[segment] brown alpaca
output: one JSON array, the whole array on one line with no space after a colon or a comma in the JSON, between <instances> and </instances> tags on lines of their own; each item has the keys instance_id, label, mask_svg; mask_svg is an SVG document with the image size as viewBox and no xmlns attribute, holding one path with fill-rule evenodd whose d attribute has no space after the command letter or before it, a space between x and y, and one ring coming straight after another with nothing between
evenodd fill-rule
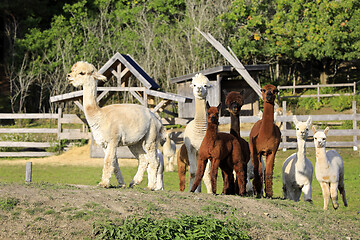
<instances>
[{"instance_id":1,"label":"brown alpaca","mask_svg":"<svg viewBox=\"0 0 360 240\"><path fill-rule=\"evenodd\" d=\"M216 187L218 168L222 169L224 176L224 184L223 193L227 194L229 190L229 184L233 178L233 170L235 170L238 181L239 190L238 194L243 196L245 193L246 178L244 168L245 164L243 162L240 144L236 137L228 133L222 133L218 132L219 116L220 103L218 107L210 107L207 101L206 105L207 111L207 126L206 133L199 150L198 163L198 167L195 180L190 192L194 192L200 183L204 173L206 164L208 159L211 161L211 169L210 173L212 190L213 194L216 194Z\"/></svg>"},{"instance_id":2,"label":"brown alpaca","mask_svg":"<svg viewBox=\"0 0 360 240\"><path fill-rule=\"evenodd\" d=\"M226 95L225 105L226 104L230 113L231 125L230 130L230 134L231 134L237 138L241 146L242 158L244 162L245 176L247 176L247 165L250 159L250 151L248 142L245 139L241 138L240 131L240 110L244 103L244 99L243 95L239 92L238 92L233 91Z\"/></svg>"},{"instance_id":3,"label":"brown alpaca","mask_svg":"<svg viewBox=\"0 0 360 240\"><path fill-rule=\"evenodd\" d=\"M179 150L178 152L177 161L178 169L179 183L179 187L180 191L184 191L185 187L185 182L186 170L189 165L189 161L187 151L185 144L183 144Z\"/></svg>"},{"instance_id":4,"label":"brown alpaca","mask_svg":"<svg viewBox=\"0 0 360 240\"><path fill-rule=\"evenodd\" d=\"M262 193L262 183L263 179L262 172L262 163L261 165L262 156L266 156L265 181L265 197L270 198L273 196L272 185L273 172L275 156L279 146L281 137L281 133L278 126L274 125L274 103L278 90L274 85L268 84L262 88L262 95L264 102L263 118L255 123L250 133L249 139L249 143L254 170L254 178L253 182L255 193L257 197L261 197Z\"/></svg>"}]
</instances>

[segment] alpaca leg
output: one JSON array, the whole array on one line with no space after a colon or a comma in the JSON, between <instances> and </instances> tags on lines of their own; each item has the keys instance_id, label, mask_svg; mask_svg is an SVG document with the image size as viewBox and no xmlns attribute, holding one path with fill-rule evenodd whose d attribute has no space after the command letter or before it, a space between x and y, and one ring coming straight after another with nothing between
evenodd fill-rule
<instances>
[{"instance_id":1,"label":"alpaca leg","mask_svg":"<svg viewBox=\"0 0 360 240\"><path fill-rule=\"evenodd\" d=\"M174 171L174 156L170 156L168 159L169 163L169 171L172 172Z\"/></svg>"},{"instance_id":2,"label":"alpaca leg","mask_svg":"<svg viewBox=\"0 0 360 240\"><path fill-rule=\"evenodd\" d=\"M184 191L185 189L185 183L186 169L187 165L184 160L182 154L182 153L186 151L186 150L187 149L183 150L184 144L179 151L177 158L178 173L179 181L179 187L180 191Z\"/></svg>"},{"instance_id":3,"label":"alpaca leg","mask_svg":"<svg viewBox=\"0 0 360 240\"><path fill-rule=\"evenodd\" d=\"M260 153L258 154L254 154L252 158L253 164L254 175L253 182L254 190L254 194L256 194L257 198L260 198L262 195L262 180L263 182L262 164L261 159L262 155Z\"/></svg>"},{"instance_id":4,"label":"alpaca leg","mask_svg":"<svg viewBox=\"0 0 360 240\"><path fill-rule=\"evenodd\" d=\"M334 209L337 209L339 207L338 200L338 182L334 182L336 183L330 183L330 194L332 201L332 202Z\"/></svg>"},{"instance_id":5,"label":"alpaca leg","mask_svg":"<svg viewBox=\"0 0 360 240\"><path fill-rule=\"evenodd\" d=\"M210 174L211 168L211 163L209 160L206 165L205 172L203 177L203 181L207 190L207 193L211 193L213 192L212 190L212 186Z\"/></svg>"},{"instance_id":6,"label":"alpaca leg","mask_svg":"<svg viewBox=\"0 0 360 240\"><path fill-rule=\"evenodd\" d=\"M322 192L324 200L324 210L327 210L328 208L329 201L330 195L329 188L329 184L325 182L320 182L320 185L322 189Z\"/></svg>"},{"instance_id":7,"label":"alpaca leg","mask_svg":"<svg viewBox=\"0 0 360 240\"><path fill-rule=\"evenodd\" d=\"M190 192L195 192L198 188L204 175L205 170L205 166L207 159L208 158L200 158L199 156L198 166L197 170L195 175L196 175L193 186L192 184Z\"/></svg>"},{"instance_id":8,"label":"alpaca leg","mask_svg":"<svg viewBox=\"0 0 360 240\"><path fill-rule=\"evenodd\" d=\"M275 156L275 152L272 152L274 153L269 154L266 159L266 163L265 178L265 184L266 194L266 198L271 198L273 195L272 186L273 182L273 172Z\"/></svg>"},{"instance_id":9,"label":"alpaca leg","mask_svg":"<svg viewBox=\"0 0 360 240\"><path fill-rule=\"evenodd\" d=\"M120 188L121 187L126 187L125 182L120 169L119 166L117 157L115 156L114 160L113 161L114 173L118 182Z\"/></svg>"},{"instance_id":10,"label":"alpaca leg","mask_svg":"<svg viewBox=\"0 0 360 240\"><path fill-rule=\"evenodd\" d=\"M164 165L164 161L163 156L159 150L157 150L157 155L159 163L159 167L157 171L156 187L155 190L164 190L163 179ZM149 172L150 165L149 165L147 169ZM149 177L149 173L148 171L148 175ZM150 181L149 178L148 181Z\"/></svg>"},{"instance_id":11,"label":"alpaca leg","mask_svg":"<svg viewBox=\"0 0 360 240\"><path fill-rule=\"evenodd\" d=\"M215 194L216 194L217 186L216 187L217 181L218 171L220 163L220 159L215 159L212 161L210 175L211 181L211 185L212 193Z\"/></svg>"},{"instance_id":12,"label":"alpaca leg","mask_svg":"<svg viewBox=\"0 0 360 240\"><path fill-rule=\"evenodd\" d=\"M165 171L168 172L169 172L169 166L170 168L169 163L169 157L168 156L164 156L164 163L166 167L165 166Z\"/></svg>"},{"instance_id":13,"label":"alpaca leg","mask_svg":"<svg viewBox=\"0 0 360 240\"><path fill-rule=\"evenodd\" d=\"M234 169L236 173L236 177L238 186L238 190L237 194L241 195L239 196L244 196L246 193L246 178L244 169L244 165L240 162L234 165Z\"/></svg>"},{"instance_id":14,"label":"alpaca leg","mask_svg":"<svg viewBox=\"0 0 360 240\"><path fill-rule=\"evenodd\" d=\"M135 157L137 160L138 158L138 168L137 172L133 178L134 179L130 182L129 187L133 187L133 186L138 184L142 182L144 173L146 171L148 164L148 160L145 156L145 153L141 145L143 144L141 143L139 143L135 145L128 146L130 150Z\"/></svg>"},{"instance_id":15,"label":"alpaca leg","mask_svg":"<svg viewBox=\"0 0 360 240\"><path fill-rule=\"evenodd\" d=\"M344 185L344 182L342 178L339 183L339 184L338 188L340 193L342 197L343 202L345 207L349 206L348 205L347 201L346 196Z\"/></svg>"},{"instance_id":16,"label":"alpaca leg","mask_svg":"<svg viewBox=\"0 0 360 240\"><path fill-rule=\"evenodd\" d=\"M148 187L150 190L154 190L156 189L157 179L157 174L159 166L159 161L157 157L156 151L155 151L148 149L147 150L146 158L148 158ZM161 178L161 183L158 184L162 185L163 184Z\"/></svg>"},{"instance_id":17,"label":"alpaca leg","mask_svg":"<svg viewBox=\"0 0 360 240\"><path fill-rule=\"evenodd\" d=\"M310 202L312 202L312 191L311 184L307 184L303 186L302 191L304 195L304 200Z\"/></svg>"},{"instance_id":18,"label":"alpaca leg","mask_svg":"<svg viewBox=\"0 0 360 240\"><path fill-rule=\"evenodd\" d=\"M114 171L114 167L112 163L113 163L114 158L116 158L116 154L115 153L116 149L114 146L114 144L109 143L106 149L104 148L105 155L104 162L102 178L101 182L98 185L105 188L110 187L110 180L111 176Z\"/></svg>"},{"instance_id":19,"label":"alpaca leg","mask_svg":"<svg viewBox=\"0 0 360 240\"><path fill-rule=\"evenodd\" d=\"M196 173L198 168L197 153L195 149L191 146L189 148L187 147L189 161L190 167L190 178L189 189L192 189L192 187L194 184L195 179L196 177ZM198 184L198 189L197 187L196 192L201 192L201 186L202 185Z\"/></svg>"}]
</instances>

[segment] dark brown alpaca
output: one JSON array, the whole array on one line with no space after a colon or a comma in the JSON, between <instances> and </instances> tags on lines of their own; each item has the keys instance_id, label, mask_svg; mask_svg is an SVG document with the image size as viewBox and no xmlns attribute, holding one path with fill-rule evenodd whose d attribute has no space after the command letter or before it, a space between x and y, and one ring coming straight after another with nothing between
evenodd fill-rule
<instances>
[{"instance_id":1,"label":"dark brown alpaca","mask_svg":"<svg viewBox=\"0 0 360 240\"><path fill-rule=\"evenodd\" d=\"M179 183L179 187L180 191L184 191L185 187L185 182L186 170L189 165L188 155L187 154L187 150L185 144L183 144L179 150L178 152L177 161L178 169Z\"/></svg>"},{"instance_id":2,"label":"dark brown alpaca","mask_svg":"<svg viewBox=\"0 0 360 240\"><path fill-rule=\"evenodd\" d=\"M190 192L194 192L200 183L205 171L206 164L208 159L211 161L211 171L210 171L212 190L215 195L216 193L216 185L218 169L220 167L224 174L224 184L223 193L227 193L229 190L229 184L233 175L233 170L235 170L238 181L239 190L238 194L242 196L245 194L246 179L241 151L241 147L236 137L230 134L218 132L219 116L220 103L218 107L210 107L207 101L206 108L207 106L207 126L206 133L199 150L198 161L198 167L195 180Z\"/></svg>"},{"instance_id":3,"label":"dark brown alpaca","mask_svg":"<svg viewBox=\"0 0 360 240\"><path fill-rule=\"evenodd\" d=\"M266 156L265 179L265 197L270 198L273 196L272 185L273 172L275 156L279 146L281 137L281 133L278 126L274 125L274 103L278 90L274 85L268 84L262 88L262 95L264 102L263 116L261 120L257 121L254 125L250 133L249 139L249 143L254 170L254 178L253 183L256 196L261 198L262 192L262 183L263 181L261 159L262 161L262 156Z\"/></svg>"},{"instance_id":4,"label":"dark brown alpaca","mask_svg":"<svg viewBox=\"0 0 360 240\"><path fill-rule=\"evenodd\" d=\"M244 99L243 95L239 92L231 91L233 92L228 93L226 97L225 103L227 106L230 113L231 125L230 130L230 134L231 134L237 138L241 146L241 149L243 161L245 165L244 167L245 171L245 176L247 176L247 165L250 159L250 151L248 142L245 139L241 138L240 131L240 110L244 103Z\"/></svg>"}]
</instances>

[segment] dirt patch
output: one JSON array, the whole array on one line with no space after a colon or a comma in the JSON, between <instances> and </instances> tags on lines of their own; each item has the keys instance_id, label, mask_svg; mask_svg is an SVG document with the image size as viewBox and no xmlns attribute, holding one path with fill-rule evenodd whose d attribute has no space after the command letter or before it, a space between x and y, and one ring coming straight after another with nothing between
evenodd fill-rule
<instances>
[{"instance_id":1,"label":"dirt patch","mask_svg":"<svg viewBox=\"0 0 360 240\"><path fill-rule=\"evenodd\" d=\"M2 164L9 165L20 164L24 165L27 161L31 161L33 164L46 165L56 165L91 166L103 166L103 158L90 158L90 144L80 147L74 147L68 151L67 151L62 154L44 158L31 158L31 160L27 159L23 159L1 160L0 165ZM119 159L119 166L137 166L138 163L136 159Z\"/></svg>"}]
</instances>

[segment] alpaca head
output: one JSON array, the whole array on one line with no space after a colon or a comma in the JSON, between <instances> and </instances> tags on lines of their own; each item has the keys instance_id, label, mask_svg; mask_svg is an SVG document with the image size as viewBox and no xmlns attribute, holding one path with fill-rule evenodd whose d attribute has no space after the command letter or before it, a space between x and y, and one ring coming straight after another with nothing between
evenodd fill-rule
<instances>
[{"instance_id":1,"label":"alpaca head","mask_svg":"<svg viewBox=\"0 0 360 240\"><path fill-rule=\"evenodd\" d=\"M317 131L314 125L312 128L312 130L314 134L314 143L316 148L322 148L326 146L326 140L327 134L329 130L329 127L328 127L323 131Z\"/></svg>"},{"instance_id":2,"label":"alpaca head","mask_svg":"<svg viewBox=\"0 0 360 240\"><path fill-rule=\"evenodd\" d=\"M242 105L243 107L244 102L244 98L241 92L231 91L226 97L225 104L227 105L228 109L229 112L234 115L238 115L240 112Z\"/></svg>"},{"instance_id":3,"label":"alpaca head","mask_svg":"<svg viewBox=\"0 0 360 240\"><path fill-rule=\"evenodd\" d=\"M209 82L208 78L201 73L197 74L193 77L190 87L193 88L193 96L194 94L195 98L202 99L206 99L207 94L208 92L208 88L212 87L211 86Z\"/></svg>"},{"instance_id":4,"label":"alpaca head","mask_svg":"<svg viewBox=\"0 0 360 240\"><path fill-rule=\"evenodd\" d=\"M293 117L293 121L295 125L296 131L296 135L297 137L305 140L308 136L308 134L309 128L312 122L312 119L310 115L306 122L302 122L298 121L295 115Z\"/></svg>"},{"instance_id":5,"label":"alpaca head","mask_svg":"<svg viewBox=\"0 0 360 240\"><path fill-rule=\"evenodd\" d=\"M269 85L265 85L262 89L262 97L265 102L269 103L274 104L274 102L279 91L274 85L268 84Z\"/></svg>"},{"instance_id":6,"label":"alpaca head","mask_svg":"<svg viewBox=\"0 0 360 240\"><path fill-rule=\"evenodd\" d=\"M218 125L219 123L219 111L221 108L221 103L216 107L210 107L209 103L207 102L206 101L207 118L207 122L213 124Z\"/></svg>"},{"instance_id":7,"label":"alpaca head","mask_svg":"<svg viewBox=\"0 0 360 240\"><path fill-rule=\"evenodd\" d=\"M98 73L95 67L91 64L87 62L81 61L79 61L72 66L71 71L67 76L69 83L76 87L78 87L83 85L87 82L91 81L100 80L105 81L106 77Z\"/></svg>"}]
</instances>

